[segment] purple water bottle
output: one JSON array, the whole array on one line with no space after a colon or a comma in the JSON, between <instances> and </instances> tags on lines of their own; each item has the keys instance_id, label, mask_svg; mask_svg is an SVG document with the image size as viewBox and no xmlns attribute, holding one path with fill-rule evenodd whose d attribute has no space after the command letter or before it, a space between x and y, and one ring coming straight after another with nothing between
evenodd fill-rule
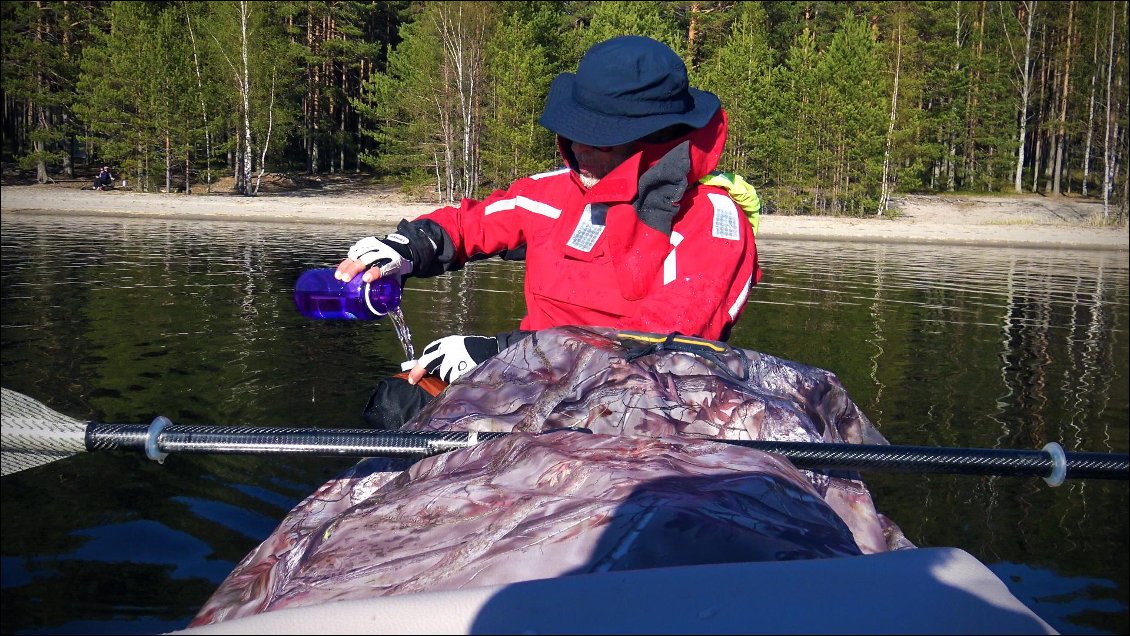
<instances>
[{"instance_id":1,"label":"purple water bottle","mask_svg":"<svg viewBox=\"0 0 1130 636\"><path fill-rule=\"evenodd\" d=\"M371 283L364 283L360 274L355 276L347 283L334 278L334 269L313 269L303 273L297 281L294 294L295 304L299 312L307 318L322 320L377 320L399 307L401 296L401 286L392 278L381 278Z\"/></svg>"}]
</instances>

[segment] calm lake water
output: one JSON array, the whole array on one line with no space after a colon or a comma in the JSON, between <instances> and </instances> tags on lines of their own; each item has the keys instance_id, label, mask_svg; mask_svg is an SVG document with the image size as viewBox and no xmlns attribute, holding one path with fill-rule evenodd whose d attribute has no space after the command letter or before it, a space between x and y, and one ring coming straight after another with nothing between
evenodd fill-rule
<instances>
[{"instance_id":1,"label":"calm lake water","mask_svg":"<svg viewBox=\"0 0 1130 636\"><path fill-rule=\"evenodd\" d=\"M2 220L2 384L73 418L143 424L162 414L178 424L359 427L360 412L376 379L397 372L404 355L391 323L333 323L304 320L292 307L293 283L305 268L333 266L356 238L392 228L5 215ZM857 402L893 444L1034 449L1056 440L1068 451L1128 452L1128 260L1127 253L766 240L760 247L766 279L754 292L730 343L818 366L837 373ZM300 499L355 460L173 455L162 466L129 453L86 453L2 479L2 633L153 633L183 628L226 574ZM958 546L982 560L1027 604L1060 631L1074 635L1128 632L1128 486L1125 481L1073 480L1053 489L1037 478L863 473L880 511L896 521L917 546ZM439 279L411 281L402 306L417 349L449 333L492 334L516 328L523 311L521 264L491 260Z\"/></svg>"}]
</instances>

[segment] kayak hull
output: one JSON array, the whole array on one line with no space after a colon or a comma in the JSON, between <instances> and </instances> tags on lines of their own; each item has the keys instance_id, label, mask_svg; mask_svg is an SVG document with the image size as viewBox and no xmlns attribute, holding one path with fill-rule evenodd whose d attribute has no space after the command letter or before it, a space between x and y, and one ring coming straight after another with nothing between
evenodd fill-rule
<instances>
[{"instance_id":1,"label":"kayak hull","mask_svg":"<svg viewBox=\"0 0 1130 636\"><path fill-rule=\"evenodd\" d=\"M793 561L702 565L577 575L507 584L346 601L277 610L175 632L179 634L367 634L634 633L651 634L684 633L741 634L755 633L986 634L1055 634L1055 630L1016 598L998 577L971 555L957 548L924 548L861 556Z\"/></svg>"}]
</instances>

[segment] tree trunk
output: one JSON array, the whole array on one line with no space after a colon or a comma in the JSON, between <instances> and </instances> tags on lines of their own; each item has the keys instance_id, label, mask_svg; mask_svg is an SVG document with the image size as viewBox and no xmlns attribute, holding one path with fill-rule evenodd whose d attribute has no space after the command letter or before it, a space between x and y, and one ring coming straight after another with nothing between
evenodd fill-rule
<instances>
[{"instance_id":1,"label":"tree trunk","mask_svg":"<svg viewBox=\"0 0 1130 636\"><path fill-rule=\"evenodd\" d=\"M313 65L312 74L313 79L310 94L311 123L309 156L310 174L315 175L320 173L320 146L321 138L320 134L321 104L321 76L319 66Z\"/></svg>"},{"instance_id":2,"label":"tree trunk","mask_svg":"<svg viewBox=\"0 0 1130 636\"><path fill-rule=\"evenodd\" d=\"M439 30L449 68L458 110L458 134L453 129L451 140L454 145L456 133L459 139L459 164L451 179L461 197L473 197L479 176L478 155L475 148L479 123L478 89L482 63L482 52L485 39L484 23L476 8L467 8L473 13L469 16L464 13L464 7L471 3L453 3L457 14L453 19L449 12L451 4L446 5L440 14ZM451 148L453 161L455 148Z\"/></svg>"},{"instance_id":3,"label":"tree trunk","mask_svg":"<svg viewBox=\"0 0 1130 636\"><path fill-rule=\"evenodd\" d=\"M212 180L211 176L210 161L212 152L210 130L208 120L208 112L204 96L204 90L200 65L194 33L191 23L191 17L186 5L186 23L190 38L193 54L194 69L196 75L201 107L206 146L206 192L211 192L211 186ZM188 160L186 155L186 194L189 190L188 173Z\"/></svg>"},{"instance_id":4,"label":"tree trunk","mask_svg":"<svg viewBox=\"0 0 1130 636\"><path fill-rule=\"evenodd\" d=\"M33 142L33 147L37 157L36 164L37 182L41 184L46 183L49 179L44 158L46 151L46 144L42 139L37 137ZM48 126L46 118L46 108L35 104L37 128L40 130L46 130Z\"/></svg>"},{"instance_id":5,"label":"tree trunk","mask_svg":"<svg viewBox=\"0 0 1130 636\"><path fill-rule=\"evenodd\" d=\"M1038 182L1043 148L1044 116L1047 102L1046 93L1048 70L1049 66L1046 62L1046 30L1042 30L1041 37L1040 53L1038 57L1040 61L1039 83L1035 92L1039 97L1038 105L1034 114L1035 118L1032 128L1032 137L1035 142L1035 146L1032 158L1032 182L1031 191L1034 193L1038 192Z\"/></svg>"},{"instance_id":6,"label":"tree trunk","mask_svg":"<svg viewBox=\"0 0 1130 636\"><path fill-rule=\"evenodd\" d=\"M1115 39L1117 3L1111 3L1111 11L1110 34L1108 54L1106 104L1106 125L1104 137L1104 166L1103 189L1103 215L1104 221L1110 220L1109 206L1109 198L1111 193L1115 150L1111 143L1111 122L1113 58Z\"/></svg>"},{"instance_id":7,"label":"tree trunk","mask_svg":"<svg viewBox=\"0 0 1130 636\"><path fill-rule=\"evenodd\" d=\"M62 159L63 163L62 170L64 174L67 178L74 178L74 157L77 147L77 143L73 134L68 134L66 141L67 151L63 155ZM66 122L69 118L64 114L63 121Z\"/></svg>"},{"instance_id":8,"label":"tree trunk","mask_svg":"<svg viewBox=\"0 0 1130 636\"><path fill-rule=\"evenodd\" d=\"M687 65L689 69L693 69L696 62L697 29L699 6L699 2L691 2L690 6L687 36Z\"/></svg>"},{"instance_id":9,"label":"tree trunk","mask_svg":"<svg viewBox=\"0 0 1130 636\"><path fill-rule=\"evenodd\" d=\"M242 91L242 97L244 121L244 152L241 170L242 193L246 195L252 194L249 181L251 172L252 151L250 104L249 57L248 28L248 21L250 10L247 0L241 0L240 4L241 14L241 25L242 69L243 74Z\"/></svg>"},{"instance_id":10,"label":"tree trunk","mask_svg":"<svg viewBox=\"0 0 1130 636\"><path fill-rule=\"evenodd\" d=\"M1097 78L1099 70L1098 59L1098 50L1100 22L1096 11L1094 43L1092 66L1091 88L1089 100L1089 110L1086 140L1083 161L1083 176L1081 192L1083 197L1087 197L1089 186L1091 153L1094 129L1094 112L1096 93Z\"/></svg>"},{"instance_id":11,"label":"tree trunk","mask_svg":"<svg viewBox=\"0 0 1130 636\"><path fill-rule=\"evenodd\" d=\"M36 158L36 166L37 182L44 185L48 180L46 165L44 158L46 151L46 145L42 135L34 135L33 147ZM48 126L46 116L46 108L40 104L35 99L29 102L29 110L34 113L35 128L45 132ZM37 2L36 27L35 32L36 50L41 50L43 35L46 28L43 17L45 9L42 2ZM47 93L46 81L42 72L37 68L35 76L35 88L42 93Z\"/></svg>"},{"instance_id":12,"label":"tree trunk","mask_svg":"<svg viewBox=\"0 0 1130 636\"><path fill-rule=\"evenodd\" d=\"M1022 3L1027 12L1027 25L1024 31L1025 39L1025 49L1021 74L1022 81L1021 96L1021 103L1018 140L1017 160L1014 178L1014 188L1017 193L1023 193L1023 185L1022 181L1024 161L1024 149L1027 131L1027 125L1028 107L1031 77L1030 61L1032 33L1037 0Z\"/></svg>"},{"instance_id":13,"label":"tree trunk","mask_svg":"<svg viewBox=\"0 0 1130 636\"><path fill-rule=\"evenodd\" d=\"M268 121L267 130L262 143L262 147L261 156L259 162L259 168L253 192L257 194L261 184L261 179L265 171L266 163L266 158L273 127L273 109L276 85L276 68L272 68L271 75L271 87L268 105Z\"/></svg>"},{"instance_id":14,"label":"tree trunk","mask_svg":"<svg viewBox=\"0 0 1130 636\"><path fill-rule=\"evenodd\" d=\"M1074 36L1073 29L1075 1L1071 0L1069 4L1069 9L1066 42L1066 50L1064 58L1063 79L1059 118L1057 130L1054 176L1052 191L1056 194L1061 194L1061 179L1064 156L1066 115L1070 82L1071 60Z\"/></svg>"},{"instance_id":15,"label":"tree trunk","mask_svg":"<svg viewBox=\"0 0 1130 636\"><path fill-rule=\"evenodd\" d=\"M896 64L893 83L891 107L889 115L889 123L884 154L881 197L876 216L881 216L887 211L891 189L890 176L891 148L896 119L901 59L901 32L902 22L900 17L897 31Z\"/></svg>"},{"instance_id":16,"label":"tree trunk","mask_svg":"<svg viewBox=\"0 0 1130 636\"><path fill-rule=\"evenodd\" d=\"M166 128L164 136L165 146L165 177L166 181L165 192L169 193L173 192L171 179L172 173L172 160L171 141L170 134L167 128Z\"/></svg>"},{"instance_id":17,"label":"tree trunk","mask_svg":"<svg viewBox=\"0 0 1130 636\"><path fill-rule=\"evenodd\" d=\"M975 62L972 68L968 93L966 115L966 123L967 129L964 166L968 186L973 184L975 177L975 158L977 126L977 107L979 102L980 76L984 45L984 29L986 18L987 0L981 0L978 13L978 35L975 50Z\"/></svg>"},{"instance_id":18,"label":"tree trunk","mask_svg":"<svg viewBox=\"0 0 1130 636\"><path fill-rule=\"evenodd\" d=\"M303 133L304 148L306 152L306 171L307 175L314 175L316 162L312 130L314 125L313 103L315 70L313 64L308 64L306 71L306 91L303 101L304 126ZM313 18L312 3L308 1L307 6L306 35L306 47L307 51L313 52L314 48L313 39Z\"/></svg>"}]
</instances>

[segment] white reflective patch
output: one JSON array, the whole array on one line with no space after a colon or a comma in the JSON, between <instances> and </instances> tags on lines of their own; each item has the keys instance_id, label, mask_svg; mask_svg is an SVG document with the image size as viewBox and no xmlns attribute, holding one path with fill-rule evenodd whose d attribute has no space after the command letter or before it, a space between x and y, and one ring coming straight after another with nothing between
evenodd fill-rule
<instances>
[{"instance_id":1,"label":"white reflective patch","mask_svg":"<svg viewBox=\"0 0 1130 636\"><path fill-rule=\"evenodd\" d=\"M555 219L560 216L561 210L544 203L538 202L523 196L519 196L512 199L507 199L496 201L487 206L483 215L489 215L497 212L517 209L521 209Z\"/></svg>"},{"instance_id":2,"label":"white reflective patch","mask_svg":"<svg viewBox=\"0 0 1130 636\"><path fill-rule=\"evenodd\" d=\"M663 284L666 285L674 281L676 274L676 250L672 249L665 259L663 267L664 269L664 275ZM673 248L678 246L684 238L679 232L672 231L670 238L670 242Z\"/></svg>"},{"instance_id":3,"label":"white reflective patch","mask_svg":"<svg viewBox=\"0 0 1130 636\"><path fill-rule=\"evenodd\" d=\"M570 168L565 167L559 169L547 172L531 175L529 178L536 180L539 180L543 178L549 177L568 172Z\"/></svg>"},{"instance_id":4,"label":"white reflective patch","mask_svg":"<svg viewBox=\"0 0 1130 636\"><path fill-rule=\"evenodd\" d=\"M731 319L735 319L739 311L746 301L752 282L752 275L746 282L742 292L736 300L734 304L729 308L728 313Z\"/></svg>"},{"instance_id":5,"label":"white reflective patch","mask_svg":"<svg viewBox=\"0 0 1130 636\"><path fill-rule=\"evenodd\" d=\"M716 193L707 193L708 197L714 206L714 213L712 235L717 238L736 240L740 238L738 225L740 217L734 201L727 195Z\"/></svg>"},{"instance_id":6,"label":"white reflective patch","mask_svg":"<svg viewBox=\"0 0 1130 636\"><path fill-rule=\"evenodd\" d=\"M595 215L598 220L603 220L606 212L606 206L598 204L596 214L593 214L593 205L586 205L575 229L566 245L583 252L590 252L604 231L604 225L592 222Z\"/></svg>"}]
</instances>

